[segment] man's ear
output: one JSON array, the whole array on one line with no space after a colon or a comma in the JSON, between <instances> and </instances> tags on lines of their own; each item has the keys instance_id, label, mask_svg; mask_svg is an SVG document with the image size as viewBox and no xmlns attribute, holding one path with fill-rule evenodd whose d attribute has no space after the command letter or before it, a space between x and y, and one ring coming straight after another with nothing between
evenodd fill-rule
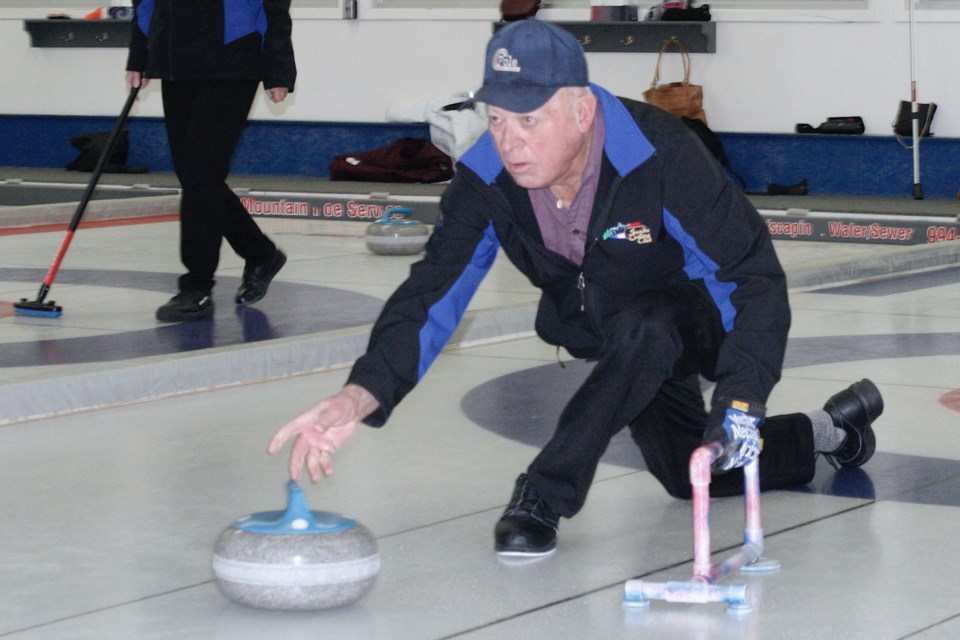
<instances>
[{"instance_id":1,"label":"man's ear","mask_svg":"<svg viewBox=\"0 0 960 640\"><path fill-rule=\"evenodd\" d=\"M592 127L598 104L598 100L596 96L592 94L580 96L577 101L577 118L580 132L584 133Z\"/></svg>"}]
</instances>

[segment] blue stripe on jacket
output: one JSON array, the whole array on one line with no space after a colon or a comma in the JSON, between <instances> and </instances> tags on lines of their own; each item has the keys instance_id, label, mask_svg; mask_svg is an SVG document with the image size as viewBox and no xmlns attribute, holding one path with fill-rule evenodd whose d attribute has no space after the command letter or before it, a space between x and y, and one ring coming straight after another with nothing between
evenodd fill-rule
<instances>
[{"instance_id":1,"label":"blue stripe on jacket","mask_svg":"<svg viewBox=\"0 0 960 640\"><path fill-rule=\"evenodd\" d=\"M735 283L721 281L715 276L720 267L699 248L695 240L682 226L679 220L664 208L663 214L664 224L667 231L683 248L685 263L684 270L691 279L702 279L712 299L719 310L725 331L729 332L733 330L737 312L731 300L733 293L737 287Z\"/></svg>"},{"instance_id":2,"label":"blue stripe on jacket","mask_svg":"<svg viewBox=\"0 0 960 640\"><path fill-rule=\"evenodd\" d=\"M604 152L620 176L626 175L648 160L655 153L655 149L637 125L633 117L619 99L598 85L591 84L590 88L597 97L602 111L606 133L604 144Z\"/></svg>"},{"instance_id":3,"label":"blue stripe on jacket","mask_svg":"<svg viewBox=\"0 0 960 640\"><path fill-rule=\"evenodd\" d=\"M225 21L224 32L224 45L256 31L262 36L266 33L267 20L262 0L224 0L224 17Z\"/></svg>"},{"instance_id":4,"label":"blue stripe on jacket","mask_svg":"<svg viewBox=\"0 0 960 640\"><path fill-rule=\"evenodd\" d=\"M263 36L266 32L267 26L267 19L262 0L224 0L224 45L251 33L258 32ZM136 15L137 24L144 35L148 35L155 7L155 0L142 0L137 8Z\"/></svg>"},{"instance_id":5,"label":"blue stripe on jacket","mask_svg":"<svg viewBox=\"0 0 960 640\"><path fill-rule=\"evenodd\" d=\"M137 7L135 15L138 26L144 35L148 35L155 6L155 0L142 0Z\"/></svg>"},{"instance_id":6,"label":"blue stripe on jacket","mask_svg":"<svg viewBox=\"0 0 960 640\"><path fill-rule=\"evenodd\" d=\"M418 369L418 380L422 379L428 369L447 343L459 324L472 297L493 264L500 246L491 222L484 232L484 236L478 244L469 263L453 285L441 299L430 307L425 324L419 332L420 354Z\"/></svg>"}]
</instances>

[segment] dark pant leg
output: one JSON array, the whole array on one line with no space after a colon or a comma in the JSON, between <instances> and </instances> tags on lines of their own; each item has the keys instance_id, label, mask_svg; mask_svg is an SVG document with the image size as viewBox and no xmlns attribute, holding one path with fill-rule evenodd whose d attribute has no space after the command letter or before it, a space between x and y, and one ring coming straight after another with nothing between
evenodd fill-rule
<instances>
[{"instance_id":1,"label":"dark pant leg","mask_svg":"<svg viewBox=\"0 0 960 640\"><path fill-rule=\"evenodd\" d=\"M676 370L682 363L698 359L698 339L688 328L697 294L691 286L673 291L651 292L630 303L609 322L604 334L602 350L597 363L585 382L569 402L560 416L555 434L528 468L528 479L545 501L562 516L571 517L582 507L599 462L612 437L640 414L657 395L664 382L674 376Z\"/></svg>"},{"instance_id":2,"label":"dark pant leg","mask_svg":"<svg viewBox=\"0 0 960 640\"><path fill-rule=\"evenodd\" d=\"M689 463L692 453L701 445L707 417L699 387L699 376L693 375L687 379L668 381L654 400L630 425L631 435L640 448L649 471L656 477L671 496L690 500L692 493L689 476ZM764 444L759 460L759 474L761 490L785 488L809 483L813 478L815 467L812 427L808 418L803 413L768 417L760 428ZM712 496L742 495L744 491L743 470L738 468L724 474L712 476L710 490Z\"/></svg>"},{"instance_id":3,"label":"dark pant leg","mask_svg":"<svg viewBox=\"0 0 960 640\"><path fill-rule=\"evenodd\" d=\"M240 256L253 263L263 262L272 255L276 247L261 231L226 182L232 156L244 128L259 83L251 80L187 80L183 81L163 81L162 87L165 121L175 170L182 187L180 239L181 259L188 272L179 279L180 290L210 290L213 286L222 238L226 239Z\"/></svg>"}]
</instances>

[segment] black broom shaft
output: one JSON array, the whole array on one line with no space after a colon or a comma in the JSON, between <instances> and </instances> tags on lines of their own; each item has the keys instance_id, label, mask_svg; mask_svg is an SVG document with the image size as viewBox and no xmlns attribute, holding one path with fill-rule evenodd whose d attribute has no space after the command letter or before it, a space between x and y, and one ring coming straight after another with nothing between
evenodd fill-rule
<instances>
[{"instance_id":1,"label":"black broom shaft","mask_svg":"<svg viewBox=\"0 0 960 640\"><path fill-rule=\"evenodd\" d=\"M103 172L107 160L125 123L139 91L139 87L133 87L119 116L95 167L94 173L85 190L69 225L68 230L48 271L41 285L35 302L39 304L44 302L64 256L83 215L96 185Z\"/></svg>"},{"instance_id":2,"label":"black broom shaft","mask_svg":"<svg viewBox=\"0 0 960 640\"><path fill-rule=\"evenodd\" d=\"M103 172L109 157L113 149L135 101L140 88L136 85L131 90L122 111L113 128L95 167L93 175L87 185L68 228L72 232L76 230L88 204L94 190Z\"/></svg>"}]
</instances>

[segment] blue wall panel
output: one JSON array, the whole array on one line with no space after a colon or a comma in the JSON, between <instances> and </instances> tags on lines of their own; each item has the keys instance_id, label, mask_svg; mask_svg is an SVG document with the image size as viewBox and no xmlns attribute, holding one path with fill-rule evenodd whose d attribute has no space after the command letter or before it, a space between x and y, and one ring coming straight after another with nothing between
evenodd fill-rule
<instances>
[{"instance_id":1,"label":"blue wall panel","mask_svg":"<svg viewBox=\"0 0 960 640\"><path fill-rule=\"evenodd\" d=\"M902 147L893 136L719 133L734 169L746 179L748 191L765 192L768 184L792 185L805 178L812 194L895 196L911 197L913 181L912 152ZM251 121L234 159L233 173L253 175L296 175L326 177L334 156L383 146L403 137L430 138L426 123L339 123L284 121ZM77 155L68 140L78 134L111 130L115 119L104 117L33 116L0 116L0 165L35 167L62 167ZM960 139L931 137L921 143L921 180L926 198L954 198L960 188ZM162 118L134 118L129 121L131 166L148 165L151 171L172 171Z\"/></svg>"},{"instance_id":2,"label":"blue wall panel","mask_svg":"<svg viewBox=\"0 0 960 640\"><path fill-rule=\"evenodd\" d=\"M234 156L233 173L248 175L295 175L327 177L329 166L335 155L351 153L384 146L402 137L430 138L428 126L422 123L389 123L385 124L296 122L286 121L251 121ZM81 134L112 130L116 118L94 117L27 116L0 116L0 166L62 168L76 156L77 152L69 143L70 138ZM162 118L131 118L128 124L130 147L128 166L147 165L151 171L173 171Z\"/></svg>"},{"instance_id":3,"label":"blue wall panel","mask_svg":"<svg viewBox=\"0 0 960 640\"><path fill-rule=\"evenodd\" d=\"M770 183L792 185L806 178L811 193L837 195L912 196L913 180L913 151L905 148L892 136L801 134L758 134L720 133L721 138L733 168L746 179L748 191L764 192ZM960 188L960 139L929 137L922 140L920 146L921 169L920 180L926 197L954 198Z\"/></svg>"}]
</instances>

